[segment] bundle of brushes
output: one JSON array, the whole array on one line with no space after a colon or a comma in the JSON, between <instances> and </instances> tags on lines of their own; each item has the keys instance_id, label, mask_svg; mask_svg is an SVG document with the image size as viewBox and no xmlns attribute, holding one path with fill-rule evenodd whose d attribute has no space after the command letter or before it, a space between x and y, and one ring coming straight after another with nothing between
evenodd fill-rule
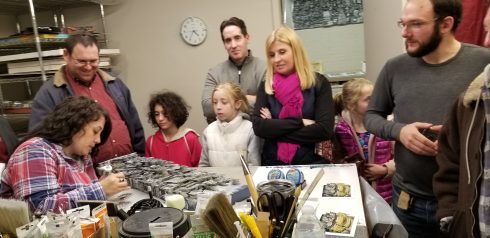
<instances>
[{"instance_id":1,"label":"bundle of brushes","mask_svg":"<svg viewBox=\"0 0 490 238\"><path fill-rule=\"evenodd\" d=\"M236 238L238 230L234 224L235 221L240 221L234 210L231 204L228 199L224 193L219 193L210 198L206 207L206 208L202 214L202 218L208 227L214 232L223 238Z\"/></svg>"},{"instance_id":2,"label":"bundle of brushes","mask_svg":"<svg viewBox=\"0 0 490 238\"><path fill-rule=\"evenodd\" d=\"M28 204L23 201L7 199L0 199L0 234L5 234L16 235L16 228L29 223L29 211Z\"/></svg>"}]
</instances>

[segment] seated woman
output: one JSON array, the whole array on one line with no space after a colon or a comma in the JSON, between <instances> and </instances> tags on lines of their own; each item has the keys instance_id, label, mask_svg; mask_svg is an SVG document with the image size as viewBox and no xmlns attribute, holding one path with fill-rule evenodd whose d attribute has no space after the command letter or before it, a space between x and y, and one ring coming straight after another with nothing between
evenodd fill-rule
<instances>
[{"instance_id":1,"label":"seated woman","mask_svg":"<svg viewBox=\"0 0 490 238\"><path fill-rule=\"evenodd\" d=\"M38 127L28 134L20 145L16 149L10 158L2 177L0 196L6 198L11 198L27 201L32 212L36 214L44 214L48 211L59 213L75 207L78 200L103 200L116 193L129 188L123 173L111 174L98 180L91 158L91 153L96 153L98 146L104 143L107 139L111 129L111 122L107 112L103 109L97 103L86 97L69 97L62 102L42 121Z\"/></svg>"}]
</instances>

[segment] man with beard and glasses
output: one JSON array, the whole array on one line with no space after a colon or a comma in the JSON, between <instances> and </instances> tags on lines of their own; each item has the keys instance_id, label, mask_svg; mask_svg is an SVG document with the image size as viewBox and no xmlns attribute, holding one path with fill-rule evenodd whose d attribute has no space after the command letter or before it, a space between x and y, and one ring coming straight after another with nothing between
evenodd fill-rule
<instances>
[{"instance_id":1,"label":"man with beard and glasses","mask_svg":"<svg viewBox=\"0 0 490 238\"><path fill-rule=\"evenodd\" d=\"M204 115L208 124L212 123L216 120L216 116L213 110L212 100L211 96L213 91L218 84L229 81L238 84L245 95L251 107L249 113L253 112L253 105L255 104L257 91L260 83L265 79L266 64L262 59L252 56L251 52L248 48L248 44L250 40L250 36L247 31L246 25L242 19L236 17L232 17L223 21L220 26L221 37L225 48L228 54L228 59L209 69L204 85L201 102Z\"/></svg>"},{"instance_id":2,"label":"man with beard and glasses","mask_svg":"<svg viewBox=\"0 0 490 238\"><path fill-rule=\"evenodd\" d=\"M434 193L438 201L436 216L440 220L441 230L446 231L449 237L490 237L490 123L490 68L489 64L482 73L474 79L468 87L460 96L457 101L452 107L448 118L441 131L439 139L439 151L436 158L439 167L433 178ZM486 32L483 45L490 49L490 0L487 0L487 12L482 24Z\"/></svg>"},{"instance_id":3,"label":"man with beard and glasses","mask_svg":"<svg viewBox=\"0 0 490 238\"><path fill-rule=\"evenodd\" d=\"M364 119L366 130L383 138L396 141L395 150L396 171L393 177L393 210L407 230L411 237L437 237L439 232L439 223L435 217L437 204L432 185L432 178L437 169L436 157L438 146L437 137L447 112L456 98L483 69L490 61L490 51L481 47L462 43L456 40L454 34L461 19L462 5L460 0L408 0L404 7L398 24L402 30L402 37L405 38L406 53L388 60L379 75ZM390 121L385 118L393 112L394 120Z\"/></svg>"}]
</instances>

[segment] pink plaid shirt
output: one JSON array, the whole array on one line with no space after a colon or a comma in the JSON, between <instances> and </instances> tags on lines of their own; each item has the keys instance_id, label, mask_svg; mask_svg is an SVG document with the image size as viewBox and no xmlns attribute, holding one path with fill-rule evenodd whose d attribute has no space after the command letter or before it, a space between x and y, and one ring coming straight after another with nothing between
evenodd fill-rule
<instances>
[{"instance_id":1,"label":"pink plaid shirt","mask_svg":"<svg viewBox=\"0 0 490 238\"><path fill-rule=\"evenodd\" d=\"M76 201L81 200L105 200L106 196L97 178L90 156L84 156L82 160L76 160L65 155L61 146L50 142L42 138L36 137L28 140L20 145L12 155L8 163L5 171L2 177L2 185L0 191L0 197L7 197L28 201L31 211L43 214L50 210L56 213L76 207Z\"/></svg>"}]
</instances>

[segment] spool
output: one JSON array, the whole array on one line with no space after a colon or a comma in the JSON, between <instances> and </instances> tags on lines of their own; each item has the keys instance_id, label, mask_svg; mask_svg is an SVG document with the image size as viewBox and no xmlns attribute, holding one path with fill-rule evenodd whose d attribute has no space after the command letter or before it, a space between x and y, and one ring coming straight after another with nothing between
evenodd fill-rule
<instances>
[{"instance_id":1,"label":"spool","mask_svg":"<svg viewBox=\"0 0 490 238\"><path fill-rule=\"evenodd\" d=\"M278 169L271 169L268 173L268 177L267 175L268 180L277 179L283 179L285 178L284 176L284 172L283 174L282 170Z\"/></svg>"},{"instance_id":2,"label":"spool","mask_svg":"<svg viewBox=\"0 0 490 238\"><path fill-rule=\"evenodd\" d=\"M296 168L292 168L290 169L289 169L286 175L286 179L294 184L296 185L294 186L299 186L304 180L304 176L301 170L300 170Z\"/></svg>"}]
</instances>

